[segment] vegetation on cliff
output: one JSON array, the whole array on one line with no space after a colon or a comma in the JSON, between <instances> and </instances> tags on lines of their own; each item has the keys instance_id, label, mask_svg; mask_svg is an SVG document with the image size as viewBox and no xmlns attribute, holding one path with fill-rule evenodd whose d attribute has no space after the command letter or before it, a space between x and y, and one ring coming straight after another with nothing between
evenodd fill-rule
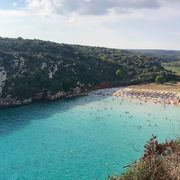
<instances>
[{"instance_id":1,"label":"vegetation on cliff","mask_svg":"<svg viewBox=\"0 0 180 180\"><path fill-rule=\"evenodd\" d=\"M159 76L157 76L155 80L157 84L164 84L165 80L163 76L161 75Z\"/></svg>"},{"instance_id":2,"label":"vegetation on cliff","mask_svg":"<svg viewBox=\"0 0 180 180\"><path fill-rule=\"evenodd\" d=\"M109 177L109 180L160 180L164 180L179 179L180 175L180 141L167 141L164 143L158 143L158 142L155 136L153 136L147 143L145 146L145 149L143 157L132 165L130 166L128 171L121 176L111 177Z\"/></svg>"},{"instance_id":3,"label":"vegetation on cliff","mask_svg":"<svg viewBox=\"0 0 180 180\"><path fill-rule=\"evenodd\" d=\"M144 55L158 58L158 60L159 58L161 62L165 63L174 62L180 60L180 51L176 50L133 50L132 51L141 54L139 55Z\"/></svg>"},{"instance_id":4,"label":"vegetation on cliff","mask_svg":"<svg viewBox=\"0 0 180 180\"><path fill-rule=\"evenodd\" d=\"M75 45L59 44L47 41L35 40L25 40L21 38L16 39L0 38L0 99L5 98L26 99L39 96L41 94L39 99L47 98L49 95L53 95L59 92L82 92L99 87L107 87L121 85L154 82L156 77L159 75L163 76L167 80L176 79L176 76L172 73L164 69L161 65L158 58L139 54L135 52L124 50L113 49Z\"/></svg>"}]
</instances>

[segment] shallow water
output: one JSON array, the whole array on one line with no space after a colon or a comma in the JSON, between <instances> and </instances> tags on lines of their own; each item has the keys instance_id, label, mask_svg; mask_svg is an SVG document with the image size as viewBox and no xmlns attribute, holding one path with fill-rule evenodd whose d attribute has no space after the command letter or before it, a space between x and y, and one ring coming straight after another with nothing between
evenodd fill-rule
<instances>
[{"instance_id":1,"label":"shallow water","mask_svg":"<svg viewBox=\"0 0 180 180\"><path fill-rule=\"evenodd\" d=\"M145 143L153 134L157 135L160 141L178 137L180 134L180 107L158 105L149 103L147 104L141 104L137 101L124 100L120 98L105 96L100 96L93 93L86 97L82 97L70 100L59 101L51 103L33 104L28 106L11 109L0 110L0 179L5 180L65 180L85 180L106 179L108 175L118 174L124 171L123 166L129 164L141 156L143 151L143 147Z\"/></svg>"}]
</instances>

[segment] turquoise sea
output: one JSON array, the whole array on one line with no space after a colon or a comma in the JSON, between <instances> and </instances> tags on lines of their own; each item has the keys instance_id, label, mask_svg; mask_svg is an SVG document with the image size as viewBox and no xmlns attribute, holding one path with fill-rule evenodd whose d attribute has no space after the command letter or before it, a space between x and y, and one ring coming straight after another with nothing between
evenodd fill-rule
<instances>
[{"instance_id":1,"label":"turquoise sea","mask_svg":"<svg viewBox=\"0 0 180 180\"><path fill-rule=\"evenodd\" d=\"M117 175L125 170L123 166L131 163L142 155L145 142L150 138L152 134L157 135L159 140L162 141L180 136L180 107L159 105L150 103L142 104L138 101L134 100L127 100L115 97L107 96L101 96L91 92L89 96L77 98L69 100L62 100L50 103L42 103L32 104L27 106L9 109L4 109L0 110L0 180L97 180L106 180L108 175Z\"/></svg>"}]
</instances>

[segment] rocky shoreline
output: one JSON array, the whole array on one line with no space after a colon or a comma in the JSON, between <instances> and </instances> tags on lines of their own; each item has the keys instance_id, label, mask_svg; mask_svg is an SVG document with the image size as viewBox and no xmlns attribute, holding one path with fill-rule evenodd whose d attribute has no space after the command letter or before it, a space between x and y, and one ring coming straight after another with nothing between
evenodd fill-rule
<instances>
[{"instance_id":1,"label":"rocky shoreline","mask_svg":"<svg viewBox=\"0 0 180 180\"><path fill-rule=\"evenodd\" d=\"M176 92L162 91L156 90L142 89L138 89L129 87L113 88L111 87L103 89L105 88L96 87L96 88L82 90L81 88L77 87L72 91L68 92L62 91L60 91L54 94L50 92L43 93L43 92L37 94L33 97L26 99L18 99L9 97L5 98L0 98L0 109L5 108L21 106L29 104L33 102L47 102L54 101L62 99L69 99L82 96L87 96L89 92L91 92L95 90L97 90L95 93L99 95L107 96L111 96L127 98L141 100L139 101L146 102L151 102L156 103L177 105L180 106L180 93Z\"/></svg>"},{"instance_id":2,"label":"rocky shoreline","mask_svg":"<svg viewBox=\"0 0 180 180\"><path fill-rule=\"evenodd\" d=\"M69 92L59 91L58 93L54 94L46 93L48 94L40 93L39 93L35 96L31 98L21 100L19 99L8 97L10 98L0 98L0 109L5 108L16 107L20 106L27 105L33 102L46 102L55 101L61 99L66 99L78 97L83 96L87 96L88 94L88 92L87 91L83 92Z\"/></svg>"},{"instance_id":3,"label":"rocky shoreline","mask_svg":"<svg viewBox=\"0 0 180 180\"><path fill-rule=\"evenodd\" d=\"M111 88L113 87L108 84L105 84L93 87L86 88L85 89L83 85L79 84L77 85L80 85L74 88L70 91L66 92L64 91L60 91L56 93L53 93L49 91L45 92L40 92L38 93L34 96L27 99L22 99L14 98L10 97L0 98L0 109L4 108L8 108L22 106L27 105L34 102L49 102L58 100L63 99L69 99L83 96L87 96L90 92L97 90L99 90L100 95L101 94L101 90L103 95L106 91L106 95L112 95L113 91L114 92L116 91L111 89L116 89L117 91L117 88Z\"/></svg>"}]
</instances>

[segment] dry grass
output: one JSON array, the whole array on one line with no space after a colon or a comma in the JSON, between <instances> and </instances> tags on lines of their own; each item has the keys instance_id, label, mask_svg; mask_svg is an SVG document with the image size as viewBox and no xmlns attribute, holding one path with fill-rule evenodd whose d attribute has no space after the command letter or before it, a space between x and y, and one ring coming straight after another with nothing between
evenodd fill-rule
<instances>
[{"instance_id":1,"label":"dry grass","mask_svg":"<svg viewBox=\"0 0 180 180\"><path fill-rule=\"evenodd\" d=\"M176 177L177 180L179 178L180 180L180 153L179 155L180 151L177 152L169 156L164 158L162 162L162 168L163 166L166 171L165 172L166 177L172 178L170 177Z\"/></svg>"},{"instance_id":2,"label":"dry grass","mask_svg":"<svg viewBox=\"0 0 180 180\"><path fill-rule=\"evenodd\" d=\"M139 85L129 86L130 88L139 89L147 90L160 91L176 92L178 92L179 94L180 90L180 83L174 84L166 84L160 85L162 84L156 84L155 83L151 84Z\"/></svg>"}]
</instances>

